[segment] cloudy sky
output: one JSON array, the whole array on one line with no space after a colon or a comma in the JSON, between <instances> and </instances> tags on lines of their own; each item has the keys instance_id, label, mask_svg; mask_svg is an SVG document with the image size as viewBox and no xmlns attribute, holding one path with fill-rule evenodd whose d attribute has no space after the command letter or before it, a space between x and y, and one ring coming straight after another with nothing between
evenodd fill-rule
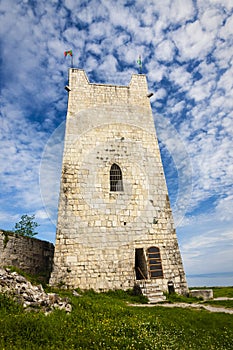
<instances>
[{"instance_id":1,"label":"cloudy sky","mask_svg":"<svg viewBox=\"0 0 233 350\"><path fill-rule=\"evenodd\" d=\"M138 73L137 59L140 54L143 62L142 73L147 75L149 90L155 93L151 101L172 206L177 229L177 233L186 274L233 271L233 217L232 213L233 195L233 131L233 0L39 0L1 0L0 7L1 48L0 55L1 68L0 73L1 88L0 153L0 193L0 228L12 229L22 214L36 214L36 221L40 224L38 238L54 242L60 170L67 102L67 94L64 88L71 63L70 57L64 58L64 51L72 48L74 55L74 66L85 70L91 82L129 85L132 73Z\"/></svg>"}]
</instances>

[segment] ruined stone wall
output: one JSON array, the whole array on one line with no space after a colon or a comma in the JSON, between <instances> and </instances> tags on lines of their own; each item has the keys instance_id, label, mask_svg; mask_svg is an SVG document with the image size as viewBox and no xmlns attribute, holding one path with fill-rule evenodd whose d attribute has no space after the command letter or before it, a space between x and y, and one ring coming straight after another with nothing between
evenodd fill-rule
<instances>
[{"instance_id":1,"label":"ruined stone wall","mask_svg":"<svg viewBox=\"0 0 233 350\"><path fill-rule=\"evenodd\" d=\"M15 266L28 273L35 274L40 274L49 277L52 267L54 251L54 247L52 243L34 238L26 237L9 233L5 231L0 231L0 266Z\"/></svg>"},{"instance_id":2,"label":"ruined stone wall","mask_svg":"<svg viewBox=\"0 0 233 350\"><path fill-rule=\"evenodd\" d=\"M70 68L69 86L70 90L69 95L59 208L53 272L50 281L52 285L63 283L71 287L78 287L85 289L105 290L119 288L126 289L134 286L135 280L135 251L142 248L147 262L147 248L155 246L160 249L163 268L163 278L155 279L161 290L166 291L168 281L172 280L177 292L185 291L187 287L169 203L168 194L148 94L146 75L133 75L129 86L120 86L97 84L90 84L84 71ZM122 169L124 191L111 193L109 175L111 166L115 163Z\"/></svg>"}]
</instances>

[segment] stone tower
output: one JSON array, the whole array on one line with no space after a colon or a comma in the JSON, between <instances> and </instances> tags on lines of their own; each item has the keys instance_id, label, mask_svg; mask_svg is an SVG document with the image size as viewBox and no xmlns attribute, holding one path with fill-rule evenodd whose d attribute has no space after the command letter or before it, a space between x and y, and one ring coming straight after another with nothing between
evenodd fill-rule
<instances>
[{"instance_id":1,"label":"stone tower","mask_svg":"<svg viewBox=\"0 0 233 350\"><path fill-rule=\"evenodd\" d=\"M64 285L70 288L93 289L97 291L132 288L136 284L153 282L160 291L168 291L168 286L172 284L175 291L182 294L187 292L187 286L173 221L154 123L149 98L146 76L133 74L129 86L120 86L90 83L83 70L71 68L69 72L69 84L66 88L69 93L59 206L53 270L50 281L51 285Z\"/></svg>"}]
</instances>

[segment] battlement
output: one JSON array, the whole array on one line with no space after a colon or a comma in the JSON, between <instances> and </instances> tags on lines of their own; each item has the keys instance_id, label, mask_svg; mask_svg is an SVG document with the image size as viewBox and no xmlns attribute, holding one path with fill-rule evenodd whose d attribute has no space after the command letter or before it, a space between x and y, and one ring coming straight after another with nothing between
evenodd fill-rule
<instances>
[{"instance_id":1,"label":"battlement","mask_svg":"<svg viewBox=\"0 0 233 350\"><path fill-rule=\"evenodd\" d=\"M128 86L120 85L106 84L94 83L90 83L85 71L82 69L74 68L70 68L69 71L69 81L71 84L75 83L75 85L73 85L74 89L76 84L82 86L85 84L92 86L105 87L110 87L128 89L138 89L142 90L147 91L147 84L146 75L144 74L132 74L131 79L131 80Z\"/></svg>"},{"instance_id":2,"label":"battlement","mask_svg":"<svg viewBox=\"0 0 233 350\"><path fill-rule=\"evenodd\" d=\"M133 74L130 82L128 86L105 84L90 83L88 78L84 70L73 68L69 69L69 111L72 113L76 113L78 109L82 109L100 105L118 105L120 100L121 105L123 103L128 105L146 107L150 104L148 96L148 88L146 75L142 74Z\"/></svg>"}]
</instances>

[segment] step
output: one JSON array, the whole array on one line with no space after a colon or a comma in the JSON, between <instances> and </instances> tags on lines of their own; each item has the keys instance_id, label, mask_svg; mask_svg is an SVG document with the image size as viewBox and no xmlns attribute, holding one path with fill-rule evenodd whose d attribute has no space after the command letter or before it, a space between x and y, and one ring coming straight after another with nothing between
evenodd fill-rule
<instances>
[{"instance_id":1,"label":"step","mask_svg":"<svg viewBox=\"0 0 233 350\"><path fill-rule=\"evenodd\" d=\"M150 293L153 292L151 293L157 292L161 292L161 290L157 288L141 288L141 291L146 293Z\"/></svg>"},{"instance_id":2,"label":"step","mask_svg":"<svg viewBox=\"0 0 233 350\"><path fill-rule=\"evenodd\" d=\"M147 293L154 292L161 292L161 291L158 287L152 288L154 287L149 287L145 288L141 288L142 291Z\"/></svg>"},{"instance_id":3,"label":"step","mask_svg":"<svg viewBox=\"0 0 233 350\"><path fill-rule=\"evenodd\" d=\"M153 304L167 300L166 299L166 298L163 294L162 296L154 297L148 297L148 302L149 304Z\"/></svg>"},{"instance_id":4,"label":"step","mask_svg":"<svg viewBox=\"0 0 233 350\"><path fill-rule=\"evenodd\" d=\"M148 298L149 304L152 304L164 301L166 298L163 294L163 293L160 289L158 284L153 281L145 281L145 280L138 283L140 287L142 294Z\"/></svg>"},{"instance_id":5,"label":"step","mask_svg":"<svg viewBox=\"0 0 233 350\"><path fill-rule=\"evenodd\" d=\"M141 286L157 286L158 288L158 284L155 282L149 281L145 281L141 282L141 281L137 283Z\"/></svg>"},{"instance_id":6,"label":"step","mask_svg":"<svg viewBox=\"0 0 233 350\"><path fill-rule=\"evenodd\" d=\"M143 289L151 289L155 290L153 289L159 290L160 289L158 285L156 284L142 284L144 285L140 284L140 288Z\"/></svg>"},{"instance_id":7,"label":"step","mask_svg":"<svg viewBox=\"0 0 233 350\"><path fill-rule=\"evenodd\" d=\"M161 291L153 291L145 293L148 297L156 296L161 297L159 296L163 296L163 292Z\"/></svg>"}]
</instances>

